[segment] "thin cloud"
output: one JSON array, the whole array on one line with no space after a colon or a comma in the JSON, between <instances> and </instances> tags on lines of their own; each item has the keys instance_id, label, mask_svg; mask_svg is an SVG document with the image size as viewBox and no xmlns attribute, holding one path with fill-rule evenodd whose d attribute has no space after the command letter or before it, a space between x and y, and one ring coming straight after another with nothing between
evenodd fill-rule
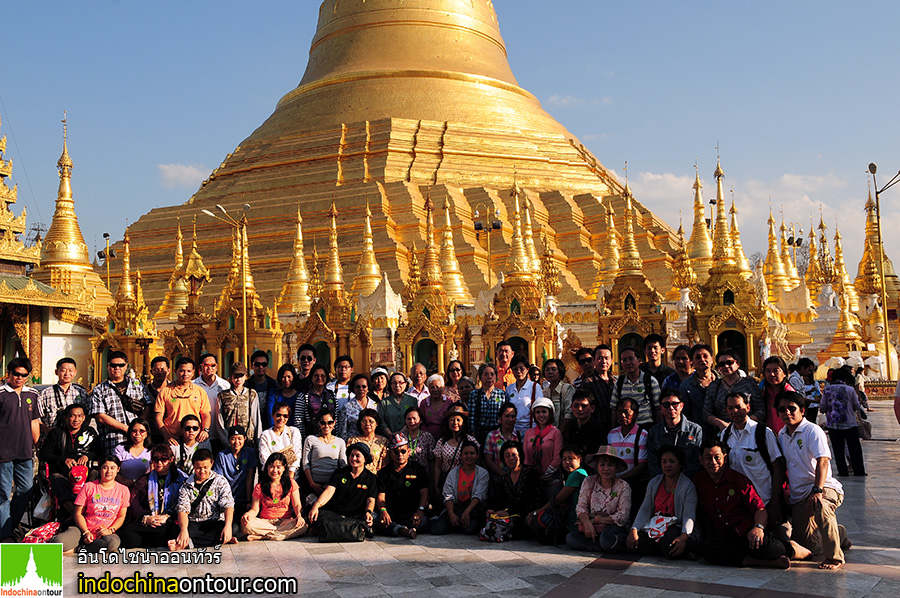
<instances>
[{"instance_id":1,"label":"thin cloud","mask_svg":"<svg viewBox=\"0 0 900 598\"><path fill-rule=\"evenodd\" d=\"M195 188L207 177L210 171L207 167L200 165L166 164L157 164L160 174L160 181L163 187L168 188L182 187Z\"/></svg>"},{"instance_id":2,"label":"thin cloud","mask_svg":"<svg viewBox=\"0 0 900 598\"><path fill-rule=\"evenodd\" d=\"M587 106L598 106L602 105L607 106L614 104L614 99L610 97L592 98L586 98L570 95L564 95L554 94L546 101L550 106L561 108L569 108Z\"/></svg>"}]
</instances>

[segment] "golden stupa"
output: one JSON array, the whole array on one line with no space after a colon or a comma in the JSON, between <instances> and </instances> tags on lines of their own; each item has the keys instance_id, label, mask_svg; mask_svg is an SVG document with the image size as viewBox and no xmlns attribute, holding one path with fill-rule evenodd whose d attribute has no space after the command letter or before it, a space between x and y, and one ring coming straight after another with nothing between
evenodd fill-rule
<instances>
[{"instance_id":1,"label":"golden stupa","mask_svg":"<svg viewBox=\"0 0 900 598\"><path fill-rule=\"evenodd\" d=\"M147 301L155 309L168 291L178 214L223 205L231 214L250 203L248 235L253 246L266 248L254 255L253 270L260 299L268 306L280 295L293 257L297 205L303 216L303 234L307 239L328 236L331 201L337 206L340 252L349 289L360 265L371 269L371 250L394 288L404 288L410 267L410 247L424 245L426 197L445 209L443 247L452 245L462 280L451 289L457 301L466 301L488 288L489 272L495 282L511 247L513 203L508 190L517 183L527 197L533 240L545 238L560 270L560 301L576 301L589 296L603 264L606 203L617 213L624 213L623 187L575 137L545 111L534 96L520 87L512 74L492 3L486 0L326 0L320 5L318 28L311 45L308 65L298 87L280 99L273 114L225 158L186 205L154 209L129 227L133 264L141 269ZM668 288L678 239L671 228L635 200L635 239L646 275L657 288ZM202 216L197 224L203 253L217 285L225 282L230 264L230 230ZM476 236L472 217L479 204L503 222L503 230L492 236L489 257L484 235ZM526 248L534 270L547 247ZM364 233L368 202L373 249ZM370 286L373 272L365 271ZM214 287L205 300L218 294Z\"/></svg>"}]
</instances>

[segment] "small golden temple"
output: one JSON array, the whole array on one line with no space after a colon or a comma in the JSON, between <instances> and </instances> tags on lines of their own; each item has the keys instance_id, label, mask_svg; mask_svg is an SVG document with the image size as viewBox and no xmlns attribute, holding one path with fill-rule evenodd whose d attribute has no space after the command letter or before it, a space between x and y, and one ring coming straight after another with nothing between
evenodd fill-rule
<instances>
[{"instance_id":1,"label":"small golden temple","mask_svg":"<svg viewBox=\"0 0 900 598\"><path fill-rule=\"evenodd\" d=\"M807 267L798 269L796 233L770 215L766 258L752 265L743 251L735 199L726 202L722 162L716 163L714 213L707 215L699 168L694 179L691 232L662 221L516 82L491 0L325 0L321 4L307 67L297 87L282 97L269 118L232 150L185 204L154 209L129 226L117 250L115 295L91 266L75 213L71 182L72 162L65 139L59 165L60 185L53 222L45 239L26 251L35 269L30 283L60 297L59 317L90 336L89 359L97 383L109 348L125 350L135 370L145 372L152 356L217 354L222 372L257 348L267 352L274 368L293 357L300 343L314 343L323 362L350 353L359 372L377 366L406 370L417 361L438 372L457 357L469 368L491 359L496 343L506 338L535 364L559 356L573 369L576 348L607 342L618 352L654 332L666 336L668 347L701 342L738 351L751 371L770 355L815 357L818 361L857 359L883 375L885 357L897 373L896 349L885 351L884 335L900 298L900 281L879 242L872 198L866 203L866 247L854 281L848 274L839 231L831 239L822 216L817 231L810 226ZM24 220L0 213L7 240L24 232ZM885 267L886 305L881 305L879 263ZM16 191L1 187L6 211ZM181 227L191 221L189 251Z\"/></svg>"}]
</instances>

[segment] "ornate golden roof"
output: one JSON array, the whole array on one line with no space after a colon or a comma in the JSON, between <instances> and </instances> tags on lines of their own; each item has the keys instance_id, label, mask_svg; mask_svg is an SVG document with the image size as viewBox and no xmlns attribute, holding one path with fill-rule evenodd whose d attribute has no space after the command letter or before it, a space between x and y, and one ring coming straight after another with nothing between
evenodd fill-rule
<instances>
[{"instance_id":1,"label":"ornate golden roof","mask_svg":"<svg viewBox=\"0 0 900 598\"><path fill-rule=\"evenodd\" d=\"M453 232L450 215L450 203L446 196L443 203L444 219L444 225L442 231L442 237L440 257L442 277L444 288L449 298L453 299L458 304L473 304L473 299L468 290L461 272L455 249L453 238Z\"/></svg>"},{"instance_id":2,"label":"ornate golden roof","mask_svg":"<svg viewBox=\"0 0 900 598\"><path fill-rule=\"evenodd\" d=\"M683 228L679 225L679 235L681 239L681 243L673 266L672 287L677 291L684 288L691 288L697 284L697 277L691 266L691 261L683 237ZM680 294L676 292L676 299Z\"/></svg>"},{"instance_id":3,"label":"ornate golden roof","mask_svg":"<svg viewBox=\"0 0 900 598\"><path fill-rule=\"evenodd\" d=\"M381 271L375 253L371 223L371 211L366 200L365 215L365 221L363 231L363 247L358 269L351 287L351 294L365 296L372 294L381 282Z\"/></svg>"},{"instance_id":4,"label":"ornate golden roof","mask_svg":"<svg viewBox=\"0 0 900 598\"><path fill-rule=\"evenodd\" d=\"M191 249L187 257L183 262L182 266L175 272L175 276L187 280L191 279L197 283L207 282L211 281L210 275L197 248L196 222L194 222ZM196 292L199 296L199 288L192 288L190 292Z\"/></svg>"},{"instance_id":5,"label":"ornate golden roof","mask_svg":"<svg viewBox=\"0 0 900 598\"><path fill-rule=\"evenodd\" d=\"M712 264L712 243L705 215L705 206L702 196L702 184L697 170L693 186L694 192L694 200L693 209L694 215L692 231L687 247L689 257L691 261L691 265L698 279L702 284L708 277L708 271Z\"/></svg>"},{"instance_id":6,"label":"ornate golden roof","mask_svg":"<svg viewBox=\"0 0 900 598\"><path fill-rule=\"evenodd\" d=\"M768 249L764 265L764 276L768 290L769 302L776 303L781 293L790 289L789 282L784 270L784 266L779 252L775 226L774 216L770 207L770 215L768 221Z\"/></svg>"},{"instance_id":7,"label":"ornate golden roof","mask_svg":"<svg viewBox=\"0 0 900 598\"><path fill-rule=\"evenodd\" d=\"M189 291L187 282L176 275L184 263L183 248L183 237L179 222L177 226L175 252L175 264L168 285L168 289L162 303L154 316L154 320L175 322L180 314L188 304Z\"/></svg>"},{"instance_id":8,"label":"ornate golden roof","mask_svg":"<svg viewBox=\"0 0 900 598\"><path fill-rule=\"evenodd\" d=\"M299 206L297 212L297 222L293 256L287 278L276 305L278 313L303 313L309 311L311 302L310 283L310 275L304 254L304 249L302 229L302 216Z\"/></svg>"}]
</instances>

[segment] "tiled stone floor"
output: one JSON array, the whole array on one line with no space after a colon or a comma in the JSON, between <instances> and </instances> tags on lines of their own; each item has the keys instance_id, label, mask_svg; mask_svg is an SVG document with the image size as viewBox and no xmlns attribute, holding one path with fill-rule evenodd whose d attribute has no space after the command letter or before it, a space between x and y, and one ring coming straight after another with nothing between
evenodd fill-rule
<instances>
[{"instance_id":1,"label":"tiled stone floor","mask_svg":"<svg viewBox=\"0 0 900 598\"><path fill-rule=\"evenodd\" d=\"M260 542L222 548L222 564L197 566L77 565L74 557L66 557L65 596L77 596L75 570L90 575L132 576L136 570L158 576L232 576L296 576L301 596L346 598L388 596L463 598L478 596L551 596L555 598L586 598L596 596L626 596L630 598L708 596L747 597L844 596L856 598L900 597L900 441L900 432L888 402L879 402L872 416L875 440L864 443L868 478L842 478L846 498L837 515L855 545L848 553L846 569L836 572L819 571L811 563L797 563L788 571L714 567L701 562L686 563L647 558L635 562L630 557L604 558L598 555L544 547L527 541L492 545L464 536L421 536L415 541L380 538L360 544L321 544L309 538L281 543Z\"/></svg>"}]
</instances>

